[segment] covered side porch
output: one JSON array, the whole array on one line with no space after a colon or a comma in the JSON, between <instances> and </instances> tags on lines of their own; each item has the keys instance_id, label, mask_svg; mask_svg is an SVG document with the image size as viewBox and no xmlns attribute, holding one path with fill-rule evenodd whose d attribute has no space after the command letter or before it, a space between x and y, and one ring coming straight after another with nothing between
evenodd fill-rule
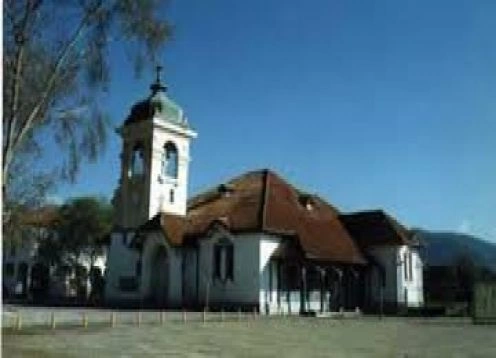
<instances>
[{"instance_id":1,"label":"covered side porch","mask_svg":"<svg viewBox=\"0 0 496 358\"><path fill-rule=\"evenodd\" d=\"M260 297L260 313L271 314L312 314L362 309L366 304L367 284L366 266L327 261L306 257L298 248L287 245L272 255L262 271Z\"/></svg>"}]
</instances>

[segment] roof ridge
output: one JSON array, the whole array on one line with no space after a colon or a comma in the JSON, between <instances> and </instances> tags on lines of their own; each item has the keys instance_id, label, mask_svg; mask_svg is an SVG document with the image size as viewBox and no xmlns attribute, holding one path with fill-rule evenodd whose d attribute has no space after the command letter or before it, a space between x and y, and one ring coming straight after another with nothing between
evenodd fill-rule
<instances>
[{"instance_id":1,"label":"roof ridge","mask_svg":"<svg viewBox=\"0 0 496 358\"><path fill-rule=\"evenodd\" d=\"M261 212L261 228L262 230L266 229L266 225L267 205L269 189L269 175L272 172L268 169L264 169L264 175L263 182L262 195L263 195L262 199Z\"/></svg>"},{"instance_id":2,"label":"roof ridge","mask_svg":"<svg viewBox=\"0 0 496 358\"><path fill-rule=\"evenodd\" d=\"M347 212L343 212L339 215L342 216L357 216L362 215L377 214L381 214L385 216L389 215L381 208L377 208L379 209L368 209L355 211Z\"/></svg>"}]
</instances>

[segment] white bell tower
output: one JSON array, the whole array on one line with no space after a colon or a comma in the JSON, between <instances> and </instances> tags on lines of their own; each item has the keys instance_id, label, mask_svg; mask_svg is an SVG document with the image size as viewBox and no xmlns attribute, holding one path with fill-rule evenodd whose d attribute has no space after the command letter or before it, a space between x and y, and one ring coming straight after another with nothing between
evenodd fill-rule
<instances>
[{"instance_id":1,"label":"white bell tower","mask_svg":"<svg viewBox=\"0 0 496 358\"><path fill-rule=\"evenodd\" d=\"M121 155L121 174L118 188L115 193L113 201L116 214L115 224L122 229L133 229L141 225L159 212L186 216L188 176L190 156L190 141L198 135L189 126L182 109L167 96L167 87L161 83L160 76L161 67L157 66L157 79L151 86L151 95L146 99L135 104L132 108L130 114L122 126L117 131L123 139L123 149Z\"/></svg>"}]
</instances>

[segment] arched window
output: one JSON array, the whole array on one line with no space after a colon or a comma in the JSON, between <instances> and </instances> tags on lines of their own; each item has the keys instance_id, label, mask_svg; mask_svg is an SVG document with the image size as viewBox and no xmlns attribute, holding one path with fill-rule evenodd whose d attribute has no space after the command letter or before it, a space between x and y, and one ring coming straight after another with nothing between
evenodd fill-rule
<instances>
[{"instance_id":1,"label":"arched window","mask_svg":"<svg viewBox=\"0 0 496 358\"><path fill-rule=\"evenodd\" d=\"M234 281L234 245L230 240L226 238L222 238L214 245L213 250L213 278L225 282L228 280Z\"/></svg>"},{"instance_id":2,"label":"arched window","mask_svg":"<svg viewBox=\"0 0 496 358\"><path fill-rule=\"evenodd\" d=\"M141 143L137 143L133 148L133 150L131 154L129 170L128 173L129 177L132 177L145 174L144 173L144 149L142 144Z\"/></svg>"},{"instance_id":3,"label":"arched window","mask_svg":"<svg viewBox=\"0 0 496 358\"><path fill-rule=\"evenodd\" d=\"M162 162L162 175L172 178L177 178L178 174L178 153L177 148L175 144L171 142L167 142L164 147Z\"/></svg>"}]
</instances>

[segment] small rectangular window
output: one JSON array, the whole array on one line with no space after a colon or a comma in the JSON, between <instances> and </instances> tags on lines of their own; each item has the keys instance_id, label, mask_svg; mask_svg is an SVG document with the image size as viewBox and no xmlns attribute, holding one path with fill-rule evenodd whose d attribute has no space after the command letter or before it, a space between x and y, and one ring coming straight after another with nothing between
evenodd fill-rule
<instances>
[{"instance_id":1,"label":"small rectangular window","mask_svg":"<svg viewBox=\"0 0 496 358\"><path fill-rule=\"evenodd\" d=\"M409 267L408 265L409 273L409 280L412 281L413 279L412 257L413 259L412 254L413 253L409 252Z\"/></svg>"},{"instance_id":2,"label":"small rectangular window","mask_svg":"<svg viewBox=\"0 0 496 358\"><path fill-rule=\"evenodd\" d=\"M269 260L268 265L268 288L269 292L272 292L272 285L273 287L272 279L273 271L272 264L272 260Z\"/></svg>"},{"instance_id":3,"label":"small rectangular window","mask_svg":"<svg viewBox=\"0 0 496 358\"><path fill-rule=\"evenodd\" d=\"M175 193L173 189L171 189L169 193L169 201L170 203L174 203L175 199Z\"/></svg>"},{"instance_id":4,"label":"small rectangular window","mask_svg":"<svg viewBox=\"0 0 496 358\"><path fill-rule=\"evenodd\" d=\"M226 279L230 279L232 282L234 279L234 247L232 244L225 247L226 251L226 256L225 254L226 260Z\"/></svg>"},{"instance_id":5,"label":"small rectangular window","mask_svg":"<svg viewBox=\"0 0 496 358\"><path fill-rule=\"evenodd\" d=\"M405 281L408 281L408 257L406 251L403 256L403 265L404 277Z\"/></svg>"},{"instance_id":6,"label":"small rectangular window","mask_svg":"<svg viewBox=\"0 0 496 358\"><path fill-rule=\"evenodd\" d=\"M214 246L213 265L214 268L213 273L213 278L216 279L220 279L221 277L221 251L222 247L220 245L216 245Z\"/></svg>"}]
</instances>

